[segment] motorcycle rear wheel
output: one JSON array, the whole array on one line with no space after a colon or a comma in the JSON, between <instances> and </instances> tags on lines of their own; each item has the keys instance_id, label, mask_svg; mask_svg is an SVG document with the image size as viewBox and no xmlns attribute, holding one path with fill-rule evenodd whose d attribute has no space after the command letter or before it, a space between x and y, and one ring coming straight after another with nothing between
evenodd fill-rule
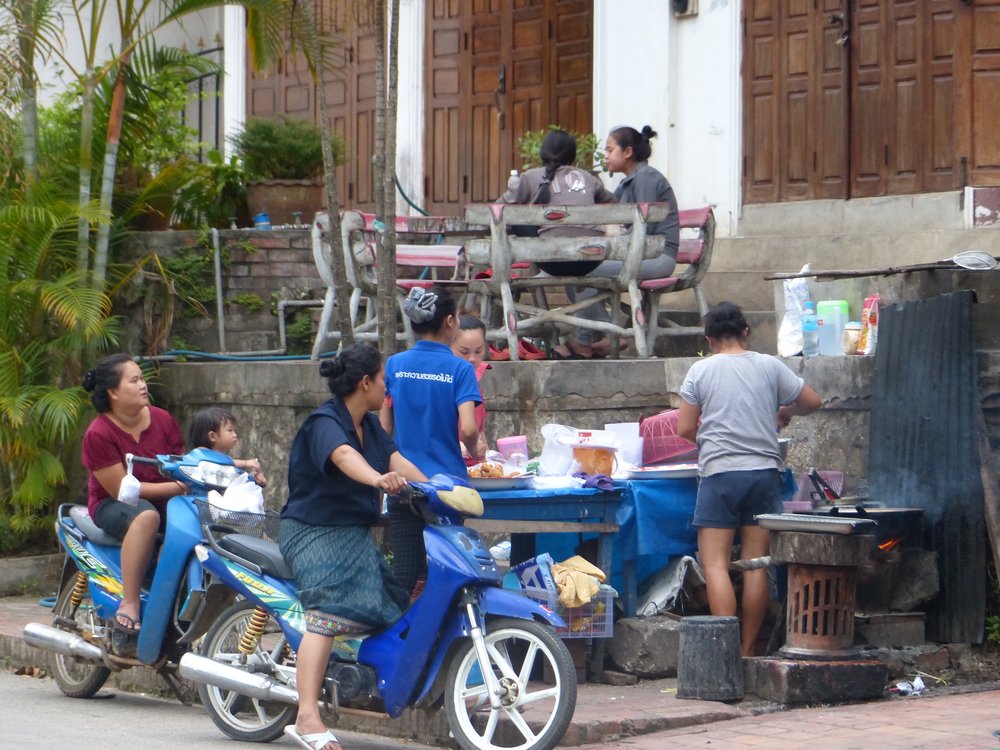
<instances>
[{"instance_id":1,"label":"motorcycle rear wheel","mask_svg":"<svg viewBox=\"0 0 1000 750\"><path fill-rule=\"evenodd\" d=\"M104 685L110 675L110 670L101 663L60 654L52 653L50 663L55 681L62 692L69 697L78 698L90 698ZM94 634L94 625L97 617L93 602L88 589L77 607L72 606L72 594L77 573L73 571L63 582L53 609L53 616L75 621L80 629L76 632L81 635L93 634L93 642L100 643L103 639ZM72 632L69 628L59 628Z\"/></svg>"},{"instance_id":2,"label":"motorcycle rear wheel","mask_svg":"<svg viewBox=\"0 0 1000 750\"><path fill-rule=\"evenodd\" d=\"M283 734L284 727L295 719L297 706L251 698L232 691L204 684L198 684L199 695L213 722L221 731L233 739L251 742L271 742ZM247 659L259 662L265 654L278 663L284 663L294 658L276 621L269 615L254 653L247 657L239 651L238 644L248 626L255 607L250 601L240 600L225 610L208 631L199 650L200 655L230 666L249 671L251 665Z\"/></svg>"},{"instance_id":3,"label":"motorcycle rear wheel","mask_svg":"<svg viewBox=\"0 0 1000 750\"><path fill-rule=\"evenodd\" d=\"M493 673L500 682L502 690L501 705L498 709L491 708L475 649L471 640L465 642L455 655L449 668L445 691L445 701L449 725L462 750L550 750L561 740L572 718L576 702L576 671L568 650L551 628L532 621L509 618L488 621L485 639Z\"/></svg>"}]
</instances>

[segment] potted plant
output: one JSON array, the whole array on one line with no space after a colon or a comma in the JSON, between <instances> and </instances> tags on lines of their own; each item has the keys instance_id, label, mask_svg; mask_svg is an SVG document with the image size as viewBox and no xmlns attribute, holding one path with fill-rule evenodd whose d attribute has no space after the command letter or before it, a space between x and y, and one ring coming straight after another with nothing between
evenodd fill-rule
<instances>
[{"instance_id":1,"label":"potted plant","mask_svg":"<svg viewBox=\"0 0 1000 750\"><path fill-rule=\"evenodd\" d=\"M306 221L310 221L314 213L324 208L322 143L319 128L305 120L251 119L232 140L236 155L240 158L248 174L247 199L251 214L267 213L273 225L294 222L293 213L299 212ZM334 162L339 165L344 162L344 149L342 140L334 137Z\"/></svg>"}]
</instances>

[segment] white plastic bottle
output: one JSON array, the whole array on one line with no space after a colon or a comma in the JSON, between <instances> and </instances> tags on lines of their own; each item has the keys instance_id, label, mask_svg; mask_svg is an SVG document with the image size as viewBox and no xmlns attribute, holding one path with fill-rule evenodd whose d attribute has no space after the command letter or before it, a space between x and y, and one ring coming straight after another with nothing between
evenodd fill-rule
<instances>
[{"instance_id":1,"label":"white plastic bottle","mask_svg":"<svg viewBox=\"0 0 1000 750\"><path fill-rule=\"evenodd\" d=\"M512 191L516 191L518 189L520 182L520 178L518 170L514 169L510 171L510 175L508 180L507 185L508 190Z\"/></svg>"},{"instance_id":2,"label":"white plastic bottle","mask_svg":"<svg viewBox=\"0 0 1000 750\"><path fill-rule=\"evenodd\" d=\"M819 356L819 331L818 318L815 311L815 304L811 301L804 302L805 308L801 316L803 339L803 356L808 357Z\"/></svg>"}]
</instances>

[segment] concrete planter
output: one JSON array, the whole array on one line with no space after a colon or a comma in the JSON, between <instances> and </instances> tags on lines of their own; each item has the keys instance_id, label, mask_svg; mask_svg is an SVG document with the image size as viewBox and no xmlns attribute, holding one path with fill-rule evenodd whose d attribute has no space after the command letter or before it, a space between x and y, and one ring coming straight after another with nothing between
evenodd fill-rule
<instances>
[{"instance_id":1,"label":"concrete planter","mask_svg":"<svg viewBox=\"0 0 1000 750\"><path fill-rule=\"evenodd\" d=\"M255 216L259 213L266 212L272 225L290 224L295 221L292 212L297 211L301 212L301 221L310 224L316 212L323 210L325 191L323 181L316 180L269 179L247 183L247 199L251 216Z\"/></svg>"}]
</instances>

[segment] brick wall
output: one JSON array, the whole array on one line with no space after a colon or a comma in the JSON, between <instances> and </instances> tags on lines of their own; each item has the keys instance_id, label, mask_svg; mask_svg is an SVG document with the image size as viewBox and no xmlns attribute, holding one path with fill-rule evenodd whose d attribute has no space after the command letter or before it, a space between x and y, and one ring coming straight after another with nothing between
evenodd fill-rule
<instances>
[{"instance_id":1,"label":"brick wall","mask_svg":"<svg viewBox=\"0 0 1000 750\"><path fill-rule=\"evenodd\" d=\"M278 323L273 302L282 299L321 299L326 292L313 262L310 231L306 228L274 230L220 230L219 235L220 244L230 261L222 267L222 292L226 302L224 315L226 350L232 352L270 350L278 347ZM167 348L185 347L210 352L219 352L219 329L215 301L206 304L209 317L193 315L178 303ZM213 252L211 236L192 231L166 231L134 234L127 251L127 260L137 260L151 252L166 259L182 248L196 248L210 258ZM126 332L123 349L137 353L150 353L144 320L145 286L138 281L136 287L117 301L117 313L125 320ZM255 293L265 304L253 313L235 302L237 296ZM290 323L294 314L312 314L307 310L287 313L285 323Z\"/></svg>"}]
</instances>

